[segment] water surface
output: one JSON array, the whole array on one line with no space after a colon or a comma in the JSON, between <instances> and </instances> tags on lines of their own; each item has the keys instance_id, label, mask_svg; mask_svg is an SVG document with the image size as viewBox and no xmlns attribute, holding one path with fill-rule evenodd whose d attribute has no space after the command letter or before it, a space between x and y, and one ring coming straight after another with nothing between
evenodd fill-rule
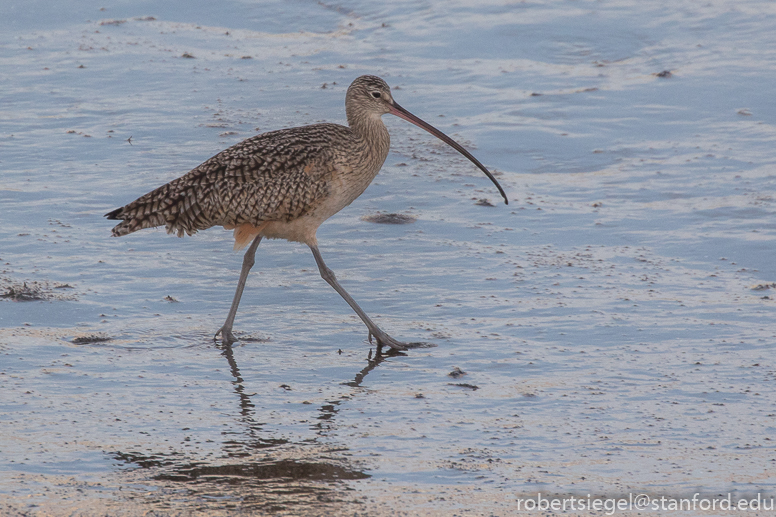
<instances>
[{"instance_id":1,"label":"water surface","mask_svg":"<svg viewBox=\"0 0 776 517\"><path fill-rule=\"evenodd\" d=\"M671 495L775 493L774 258L776 8L772 2L556 1L514 2L232 2L30 2L0 4L0 294L12 295L0 301L0 502L5 513L70 515L261 511L272 514L513 515L517 497L551 494L613 496L634 492ZM114 240L103 214L190 170L220 150L258 132L322 121L344 123L344 93L352 79L367 72L387 79L399 103L460 141L497 174L511 199L505 207L488 179L457 153L401 120L385 117L393 147L382 172L361 198L320 227L320 251L342 283L376 322L398 339L432 341L438 347L377 356L360 321L321 278L306 246L278 241L262 242L235 325L242 342L227 350L211 340L229 309L241 262L228 232L215 228L181 240L152 229ZM374 224L379 213L409 216L410 224ZM14 302L18 292L41 299Z\"/></svg>"}]
</instances>

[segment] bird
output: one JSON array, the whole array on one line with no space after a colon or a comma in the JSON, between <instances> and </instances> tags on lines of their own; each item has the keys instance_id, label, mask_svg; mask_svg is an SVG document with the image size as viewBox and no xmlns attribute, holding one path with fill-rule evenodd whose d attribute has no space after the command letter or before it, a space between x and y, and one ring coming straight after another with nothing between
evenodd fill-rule
<instances>
[{"instance_id":1,"label":"bird","mask_svg":"<svg viewBox=\"0 0 776 517\"><path fill-rule=\"evenodd\" d=\"M347 90L345 103L348 126L329 123L322 123L272 131L254 136L225 149L182 176L105 215L107 219L121 221L112 230L112 236L119 237L147 228L165 226L168 234L189 235L218 225L233 231L235 251L247 247L235 294L225 322L213 336L228 346L238 341L233 334L233 325L249 272L255 263L255 253L263 237L305 243L312 252L321 276L351 307L367 327L369 343L374 336L378 347L387 346L395 350L405 350L420 344L397 341L377 326L339 283L333 271L327 267L319 251L316 233L322 223L358 198L377 175L389 153L390 137L381 117L386 114L395 115L429 132L464 155L492 181L507 204L507 195L489 170L457 142L402 107L393 98L391 88L383 79L372 75L364 75L355 79Z\"/></svg>"}]
</instances>

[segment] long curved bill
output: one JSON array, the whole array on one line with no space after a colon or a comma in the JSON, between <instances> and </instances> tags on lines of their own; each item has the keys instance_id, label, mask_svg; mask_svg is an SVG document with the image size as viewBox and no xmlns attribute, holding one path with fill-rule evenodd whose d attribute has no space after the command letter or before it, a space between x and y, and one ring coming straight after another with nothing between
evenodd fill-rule
<instances>
[{"instance_id":1,"label":"long curved bill","mask_svg":"<svg viewBox=\"0 0 776 517\"><path fill-rule=\"evenodd\" d=\"M493 182L504 199L506 205L508 203L508 199L502 187L490 172L473 156L459 144L439 130L414 115L399 105L394 101L389 112L427 131L452 147L466 157L485 173L488 178Z\"/></svg>"}]
</instances>

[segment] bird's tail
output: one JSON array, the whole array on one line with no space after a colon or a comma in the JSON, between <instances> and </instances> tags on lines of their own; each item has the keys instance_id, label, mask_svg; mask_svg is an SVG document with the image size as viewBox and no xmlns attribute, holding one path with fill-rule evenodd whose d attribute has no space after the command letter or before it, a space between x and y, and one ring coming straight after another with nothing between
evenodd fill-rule
<instances>
[{"instance_id":1,"label":"bird's tail","mask_svg":"<svg viewBox=\"0 0 776 517\"><path fill-rule=\"evenodd\" d=\"M176 188L176 182L171 182L150 192L123 207L120 207L104 215L108 220L122 220L112 230L112 235L118 237L126 235L142 229L163 226L167 226L167 233L176 233L181 238L185 233L190 235L207 226L200 225L197 217L192 217L192 213L198 213L194 209L197 204L192 202L190 196Z\"/></svg>"},{"instance_id":2,"label":"bird's tail","mask_svg":"<svg viewBox=\"0 0 776 517\"><path fill-rule=\"evenodd\" d=\"M108 220L120 220L121 222L114 227L111 232L113 237L118 237L126 235L145 228L149 228L161 226L168 224L163 215L159 213L152 213L139 214L137 210L131 210L132 204L116 209L104 215ZM180 236L184 233L181 229ZM168 234L173 232L168 230Z\"/></svg>"},{"instance_id":3,"label":"bird's tail","mask_svg":"<svg viewBox=\"0 0 776 517\"><path fill-rule=\"evenodd\" d=\"M126 220L122 217L122 213L125 207L121 207L114 210L104 215L107 219L112 220L121 220L122 222L116 225L112 230L112 236L117 237L129 234L136 230L131 230L131 219Z\"/></svg>"}]
</instances>

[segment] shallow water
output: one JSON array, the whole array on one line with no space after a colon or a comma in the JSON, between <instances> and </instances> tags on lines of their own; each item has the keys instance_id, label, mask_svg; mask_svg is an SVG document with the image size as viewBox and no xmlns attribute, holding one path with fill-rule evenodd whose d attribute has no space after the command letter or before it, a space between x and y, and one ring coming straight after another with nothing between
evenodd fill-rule
<instances>
[{"instance_id":1,"label":"shallow water","mask_svg":"<svg viewBox=\"0 0 776 517\"><path fill-rule=\"evenodd\" d=\"M5 513L114 514L263 511L280 514L515 514L517 497L547 494L618 496L626 493L773 495L776 429L774 344L775 130L776 6L768 1L654 2L615 1L431 2L246 2L31 2L0 5L0 296L0 352L0 492ZM386 166L364 195L318 230L321 252L344 286L381 327L399 339L431 341L439 346L377 357L361 322L321 278L306 246L278 241L262 242L235 324L240 343L227 350L211 341L229 309L242 258L231 250L231 234L215 228L181 240L152 229L114 240L103 214L180 175L224 148L258 132L321 121L344 122L344 92L355 76L379 74L393 87L397 102L462 142L495 173L511 198L507 207L484 175L452 150L401 120L385 117L394 142ZM408 224L374 224L379 213L410 216ZM20 293L43 299L14 302Z\"/></svg>"}]
</instances>

